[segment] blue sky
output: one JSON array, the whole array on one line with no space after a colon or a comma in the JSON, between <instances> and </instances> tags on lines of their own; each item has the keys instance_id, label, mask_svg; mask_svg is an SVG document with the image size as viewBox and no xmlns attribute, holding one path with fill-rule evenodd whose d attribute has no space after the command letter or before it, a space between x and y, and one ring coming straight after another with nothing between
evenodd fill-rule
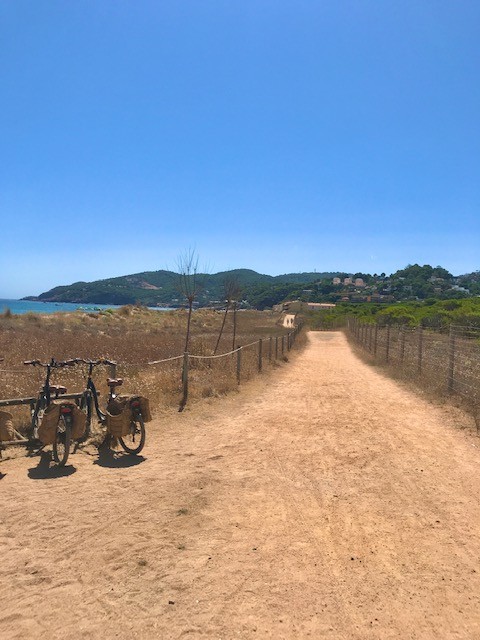
<instances>
[{"instance_id":1,"label":"blue sky","mask_svg":"<svg viewBox=\"0 0 480 640\"><path fill-rule=\"evenodd\" d=\"M480 269L480 2L461 0L307 0L188 0L176 1L82 0L0 0L0 164L0 211L1 217L0 298L37 294L56 285L176 266L178 256L192 246L212 272L243 266L274 275L287 272L336 270L390 273L411 263L441 265L458 274Z\"/></svg>"}]
</instances>

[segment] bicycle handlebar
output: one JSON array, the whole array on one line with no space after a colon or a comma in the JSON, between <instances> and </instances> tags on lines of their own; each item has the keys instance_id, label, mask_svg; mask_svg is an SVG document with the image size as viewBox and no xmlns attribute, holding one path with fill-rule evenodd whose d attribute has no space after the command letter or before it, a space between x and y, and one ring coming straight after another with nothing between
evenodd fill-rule
<instances>
[{"instance_id":1,"label":"bicycle handlebar","mask_svg":"<svg viewBox=\"0 0 480 640\"><path fill-rule=\"evenodd\" d=\"M117 365L117 361L111 361L107 359L89 360L81 358L76 358L71 361L75 363L76 364L82 363L84 364L96 366L101 364L106 365L113 366Z\"/></svg>"},{"instance_id":2,"label":"bicycle handlebar","mask_svg":"<svg viewBox=\"0 0 480 640\"><path fill-rule=\"evenodd\" d=\"M116 366L118 362L107 360L109 359L89 360L80 358L76 358L63 361L55 361L52 357L52 360L48 363L42 363L39 359L24 361L24 365L40 366L42 367L61 368L67 366L73 366L80 363L97 366L102 364L110 366Z\"/></svg>"},{"instance_id":3,"label":"bicycle handlebar","mask_svg":"<svg viewBox=\"0 0 480 640\"><path fill-rule=\"evenodd\" d=\"M53 368L61 368L67 366L73 366L75 363L72 361L55 361L52 357L52 360L48 363L42 363L39 359L24 361L24 365L40 366L46 368L48 367Z\"/></svg>"}]
</instances>

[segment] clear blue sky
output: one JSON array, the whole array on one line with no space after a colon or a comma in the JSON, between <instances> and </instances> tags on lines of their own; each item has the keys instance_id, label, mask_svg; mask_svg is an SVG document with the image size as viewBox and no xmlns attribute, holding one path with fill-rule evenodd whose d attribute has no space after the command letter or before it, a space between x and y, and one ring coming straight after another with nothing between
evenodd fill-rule
<instances>
[{"instance_id":1,"label":"clear blue sky","mask_svg":"<svg viewBox=\"0 0 480 640\"><path fill-rule=\"evenodd\" d=\"M390 273L411 263L441 265L458 274L480 269L480 3L476 0L154 0L0 0L0 211L1 217L0 298L37 294L56 285L176 266L176 257L192 246L212 272L245 266L272 275L288 272L334 270Z\"/></svg>"}]
</instances>

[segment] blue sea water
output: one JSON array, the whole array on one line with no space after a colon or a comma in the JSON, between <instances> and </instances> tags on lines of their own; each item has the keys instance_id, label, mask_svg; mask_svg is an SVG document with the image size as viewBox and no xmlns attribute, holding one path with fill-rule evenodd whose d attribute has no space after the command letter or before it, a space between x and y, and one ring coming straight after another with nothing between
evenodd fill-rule
<instances>
[{"instance_id":1,"label":"blue sea water","mask_svg":"<svg viewBox=\"0 0 480 640\"><path fill-rule=\"evenodd\" d=\"M41 302L22 300L0 299L0 314L8 309L14 314L24 314L30 312L44 314L63 312L71 312L77 310L82 310L92 312L104 309L113 308L119 308L119 305L112 305L65 303ZM168 310L163 308L155 308L155 310Z\"/></svg>"}]
</instances>

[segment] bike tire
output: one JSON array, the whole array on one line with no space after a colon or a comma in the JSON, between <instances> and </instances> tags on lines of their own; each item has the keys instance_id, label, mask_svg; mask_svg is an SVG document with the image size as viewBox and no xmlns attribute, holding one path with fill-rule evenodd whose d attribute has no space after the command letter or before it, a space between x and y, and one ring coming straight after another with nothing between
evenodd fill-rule
<instances>
[{"instance_id":1,"label":"bike tire","mask_svg":"<svg viewBox=\"0 0 480 640\"><path fill-rule=\"evenodd\" d=\"M64 466L68 459L70 451L71 437L71 417L66 418L66 417L62 415L58 422L55 434L55 440L53 444L53 458L59 466Z\"/></svg>"},{"instance_id":2,"label":"bike tire","mask_svg":"<svg viewBox=\"0 0 480 640\"><path fill-rule=\"evenodd\" d=\"M139 414L132 418L130 432L128 435L118 438L121 446L125 452L131 455L138 455L142 450L145 444L146 436L145 426L143 418L141 414ZM138 443L136 441L136 437L140 437Z\"/></svg>"},{"instance_id":3,"label":"bike tire","mask_svg":"<svg viewBox=\"0 0 480 640\"><path fill-rule=\"evenodd\" d=\"M41 423L46 404L43 398L42 399L38 399L32 412L31 417L31 421L28 429L27 430L27 438L31 441L38 441L38 429Z\"/></svg>"},{"instance_id":4,"label":"bike tire","mask_svg":"<svg viewBox=\"0 0 480 640\"><path fill-rule=\"evenodd\" d=\"M91 394L89 392L85 392L82 396L80 400L80 408L86 415L85 433L79 441L82 442L89 438L91 434L92 408L93 403Z\"/></svg>"}]
</instances>

